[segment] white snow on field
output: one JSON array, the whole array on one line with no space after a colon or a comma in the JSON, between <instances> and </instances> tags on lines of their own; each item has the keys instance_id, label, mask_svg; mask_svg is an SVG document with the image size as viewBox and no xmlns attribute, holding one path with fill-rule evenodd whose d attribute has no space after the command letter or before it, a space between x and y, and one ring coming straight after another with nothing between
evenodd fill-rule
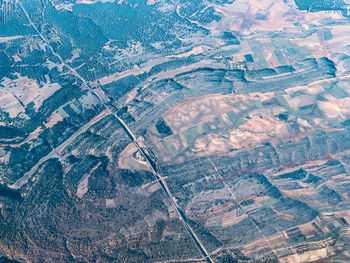
<instances>
[{"instance_id":1,"label":"white snow on field","mask_svg":"<svg viewBox=\"0 0 350 263\"><path fill-rule=\"evenodd\" d=\"M19 39L24 37L22 36L10 36L6 37L0 37L0 43L8 42L14 40Z\"/></svg>"},{"instance_id":2,"label":"white snow on field","mask_svg":"<svg viewBox=\"0 0 350 263\"><path fill-rule=\"evenodd\" d=\"M220 116L227 112L232 111L239 113L241 111L245 110L246 107L257 102L262 102L270 99L275 95L272 93L256 93L250 96L244 95L224 95L220 94L206 95L194 98L191 98L178 103L163 113L162 117L174 132L179 132L194 126L194 125L214 119L216 116Z\"/></svg>"},{"instance_id":3,"label":"white snow on field","mask_svg":"<svg viewBox=\"0 0 350 263\"><path fill-rule=\"evenodd\" d=\"M95 96L90 93L87 94L82 96L78 99L81 104L82 104L84 109L90 109L94 107L92 106L99 104L99 102Z\"/></svg>"},{"instance_id":4,"label":"white snow on field","mask_svg":"<svg viewBox=\"0 0 350 263\"><path fill-rule=\"evenodd\" d=\"M134 143L130 143L120 154L118 160L118 164L119 168L123 169L127 169L132 171L145 170L149 170L147 163Z\"/></svg>"},{"instance_id":5,"label":"white snow on field","mask_svg":"<svg viewBox=\"0 0 350 263\"><path fill-rule=\"evenodd\" d=\"M116 206L115 200L113 199L106 199L106 208L115 208Z\"/></svg>"},{"instance_id":6,"label":"white snow on field","mask_svg":"<svg viewBox=\"0 0 350 263\"><path fill-rule=\"evenodd\" d=\"M148 72L155 66L169 61L171 60L168 58L158 58L147 62L146 63L139 66L136 65L131 69L126 70L121 72L117 72L108 76L105 76L101 78L94 81L91 81L90 84L91 86L95 87L99 85L103 86L129 76L134 75L134 76Z\"/></svg>"},{"instance_id":7,"label":"white snow on field","mask_svg":"<svg viewBox=\"0 0 350 263\"><path fill-rule=\"evenodd\" d=\"M101 162L100 162L94 166L89 173L83 175L83 176L80 180L78 184L77 191L77 196L80 198L82 198L84 194L86 194L88 190L88 182L89 178L94 172L101 164Z\"/></svg>"},{"instance_id":8,"label":"white snow on field","mask_svg":"<svg viewBox=\"0 0 350 263\"><path fill-rule=\"evenodd\" d=\"M136 75L144 73L144 71L139 68L139 67L135 65L133 69L126 70L122 72L118 72L113 74L112 75L103 77L96 81L91 82L92 87L93 86L97 86L99 84L103 86L123 78L132 75Z\"/></svg>"},{"instance_id":9,"label":"white snow on field","mask_svg":"<svg viewBox=\"0 0 350 263\"><path fill-rule=\"evenodd\" d=\"M316 33L304 38L290 39L291 43L295 44L298 46L302 47L306 47L311 53L308 57L318 58L322 57L326 57L329 56L327 49L320 39L320 34Z\"/></svg>"},{"instance_id":10,"label":"white snow on field","mask_svg":"<svg viewBox=\"0 0 350 263\"><path fill-rule=\"evenodd\" d=\"M16 62L22 61L22 59L17 55L13 55L12 57L15 63Z\"/></svg>"},{"instance_id":11,"label":"white snow on field","mask_svg":"<svg viewBox=\"0 0 350 263\"><path fill-rule=\"evenodd\" d=\"M146 4L148 5L152 5L156 3L160 2L160 0L147 0Z\"/></svg>"},{"instance_id":12,"label":"white snow on field","mask_svg":"<svg viewBox=\"0 0 350 263\"><path fill-rule=\"evenodd\" d=\"M63 119L62 114L61 116L58 112L54 112L50 115L51 116L47 118L45 123L44 124L46 128L50 128L54 126L56 124L61 121L63 121Z\"/></svg>"},{"instance_id":13,"label":"white snow on field","mask_svg":"<svg viewBox=\"0 0 350 263\"><path fill-rule=\"evenodd\" d=\"M300 107L306 106L314 104L316 100L316 96L312 95L304 94L306 95L302 95L292 98L294 97L286 96L288 95L283 96L286 100L288 102L289 106L295 109L297 109Z\"/></svg>"},{"instance_id":14,"label":"white snow on field","mask_svg":"<svg viewBox=\"0 0 350 263\"><path fill-rule=\"evenodd\" d=\"M60 72L64 71L63 70L64 64L62 63L57 63L53 62L48 59L44 64L46 67L47 65L47 68L51 71L52 69L57 67L57 70Z\"/></svg>"},{"instance_id":15,"label":"white snow on field","mask_svg":"<svg viewBox=\"0 0 350 263\"><path fill-rule=\"evenodd\" d=\"M187 52L176 55L168 56L169 57L174 58L172 57L176 58L180 58L189 57L191 55L197 55L203 53L204 50L207 49L208 49L208 47L198 46L196 47L195 47L191 50Z\"/></svg>"},{"instance_id":16,"label":"white snow on field","mask_svg":"<svg viewBox=\"0 0 350 263\"><path fill-rule=\"evenodd\" d=\"M0 108L6 112L8 113L11 118L15 118L17 116L22 112L24 112L24 107L20 104L15 96L8 91L4 89L0 88Z\"/></svg>"},{"instance_id":17,"label":"white snow on field","mask_svg":"<svg viewBox=\"0 0 350 263\"><path fill-rule=\"evenodd\" d=\"M36 80L31 79L26 76L22 76L18 73L16 73L17 78L12 80L5 77L0 84L0 101L2 102L0 107L9 113L11 117L17 116L20 112L24 112L24 109L29 103L34 102L34 109L37 111L41 106L43 102L57 91L61 86L57 83L51 83L51 82L48 76L46 76L46 81L42 87Z\"/></svg>"},{"instance_id":18,"label":"white snow on field","mask_svg":"<svg viewBox=\"0 0 350 263\"><path fill-rule=\"evenodd\" d=\"M88 180L90 176L90 174L85 174L79 183L77 191L77 196L80 198L82 198L85 193L87 193L88 189Z\"/></svg>"},{"instance_id":19,"label":"white snow on field","mask_svg":"<svg viewBox=\"0 0 350 263\"><path fill-rule=\"evenodd\" d=\"M79 57L81 52L81 49L75 49L70 53L72 53L72 57L69 59L65 61L68 63L72 63L75 59Z\"/></svg>"},{"instance_id":20,"label":"white snow on field","mask_svg":"<svg viewBox=\"0 0 350 263\"><path fill-rule=\"evenodd\" d=\"M55 5L56 10L63 10L61 9L66 10L72 11L72 9L73 3L61 3L57 5Z\"/></svg>"},{"instance_id":21,"label":"white snow on field","mask_svg":"<svg viewBox=\"0 0 350 263\"><path fill-rule=\"evenodd\" d=\"M320 101L318 102L318 106L323 113L324 113L326 117L331 119L333 118L337 118L342 121L344 121L350 119L350 107L349 109L350 102L350 98L346 97L348 98L336 99L332 100L334 101Z\"/></svg>"},{"instance_id":22,"label":"white snow on field","mask_svg":"<svg viewBox=\"0 0 350 263\"><path fill-rule=\"evenodd\" d=\"M284 122L266 114L265 116L255 115L244 124L239 127L239 129L234 129L228 132L228 137L224 136L221 134L208 134L197 138L194 146L194 150L199 156L217 154L228 152L231 148L241 149L255 147L265 141L269 141L273 143L276 143L282 140L290 139L292 137L290 126Z\"/></svg>"}]
</instances>

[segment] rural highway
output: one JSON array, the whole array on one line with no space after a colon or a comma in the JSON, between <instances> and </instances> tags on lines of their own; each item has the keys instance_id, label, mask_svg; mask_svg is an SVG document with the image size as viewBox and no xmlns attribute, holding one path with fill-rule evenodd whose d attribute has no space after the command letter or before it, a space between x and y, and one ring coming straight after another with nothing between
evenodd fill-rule
<instances>
[{"instance_id":1,"label":"rural highway","mask_svg":"<svg viewBox=\"0 0 350 263\"><path fill-rule=\"evenodd\" d=\"M107 111L115 117L127 135L136 146L144 157L148 165L156 178L158 183L161 187L171 202L177 212L179 218L185 228L193 240L203 256L206 261L210 263L214 263L210 256L208 252L195 233L189 224L188 224L185 216L178 206L174 197L171 193L166 183L164 178L160 175L157 169L156 165L151 158L139 144L137 141L135 136L124 121L116 114L117 108L112 104L107 104L96 92L83 77L78 74L75 69L66 63L58 53L54 51L48 40L44 37L35 25L24 7L20 1L17 1L17 3L23 11L28 21L54 55L59 59L61 63L65 65L71 72L75 76L81 80L86 88L95 96L100 103L106 107ZM103 90L99 88L99 92L109 98L109 96L105 94ZM109 108L114 107L113 111Z\"/></svg>"}]
</instances>

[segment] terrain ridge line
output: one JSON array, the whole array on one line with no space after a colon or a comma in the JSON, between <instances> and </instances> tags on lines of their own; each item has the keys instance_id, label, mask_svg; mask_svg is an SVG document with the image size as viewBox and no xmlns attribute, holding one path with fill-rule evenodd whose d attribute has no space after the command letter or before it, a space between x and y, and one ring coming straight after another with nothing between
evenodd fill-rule
<instances>
[{"instance_id":1,"label":"terrain ridge line","mask_svg":"<svg viewBox=\"0 0 350 263\"><path fill-rule=\"evenodd\" d=\"M180 220L187 231L206 260L210 263L214 262L211 258L208 252L195 233L192 228L188 224L185 216L178 206L174 197L171 193L164 179L157 170L156 166L150 157L138 143L135 136L131 131L127 125L117 114L110 110L108 106L104 101L90 86L87 81L76 72L76 70L66 63L58 53L54 51L48 40L44 37L35 25L24 7L20 1L15 2L20 6L30 24L35 30L51 51L75 76L79 78L88 89L98 100L101 104L105 106L108 111L115 117L127 135L132 141L144 157L154 175L158 179L157 181L170 200L174 207L178 215ZM105 94L103 90L99 89L104 94ZM110 105L115 108L117 108L113 105Z\"/></svg>"}]
</instances>

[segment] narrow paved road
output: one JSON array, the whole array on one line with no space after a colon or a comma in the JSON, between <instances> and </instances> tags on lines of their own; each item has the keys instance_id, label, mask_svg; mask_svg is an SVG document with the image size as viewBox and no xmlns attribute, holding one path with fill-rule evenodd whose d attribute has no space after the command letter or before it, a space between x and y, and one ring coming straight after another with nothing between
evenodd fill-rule
<instances>
[{"instance_id":1,"label":"narrow paved road","mask_svg":"<svg viewBox=\"0 0 350 263\"><path fill-rule=\"evenodd\" d=\"M214 263L206 249L197 236L189 224L188 224L185 216L178 206L174 197L171 193L166 183L164 178L160 175L155 164L152 159L139 144L136 139L136 138L124 121L115 113L109 107L113 107L116 111L117 109L113 104L107 105L104 101L94 90L85 79L76 72L76 70L66 63L59 54L55 52L49 42L41 33L35 25L24 7L20 1L17 2L23 11L28 21L48 47L51 51L60 61L63 64L72 72L72 74L79 78L88 89L98 100L101 104L105 106L109 113L116 117L116 118L123 129L128 136L136 146L144 157L156 178L158 183L166 194L175 208L180 220L187 231L194 241L196 245L200 251L207 262ZM99 92L109 98L109 96L105 94L103 90L99 88Z\"/></svg>"}]
</instances>

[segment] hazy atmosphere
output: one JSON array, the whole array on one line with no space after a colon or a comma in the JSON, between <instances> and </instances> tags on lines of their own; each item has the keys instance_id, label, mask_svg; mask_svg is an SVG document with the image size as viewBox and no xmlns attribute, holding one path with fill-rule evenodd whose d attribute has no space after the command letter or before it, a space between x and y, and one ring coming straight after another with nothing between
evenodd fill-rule
<instances>
[{"instance_id":1,"label":"hazy atmosphere","mask_svg":"<svg viewBox=\"0 0 350 263\"><path fill-rule=\"evenodd\" d=\"M250 262L259 263L350 262L350 0L0 0L0 262L92 262L227 263Z\"/></svg>"}]
</instances>

